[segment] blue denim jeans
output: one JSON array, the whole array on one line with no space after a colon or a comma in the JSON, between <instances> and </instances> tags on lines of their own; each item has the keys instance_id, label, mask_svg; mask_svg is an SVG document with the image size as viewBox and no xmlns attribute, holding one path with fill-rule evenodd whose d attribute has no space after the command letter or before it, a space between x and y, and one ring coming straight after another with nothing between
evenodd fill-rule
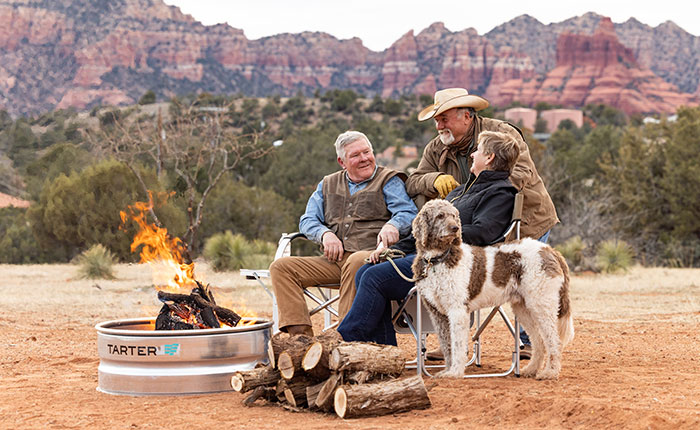
<instances>
[{"instance_id":1,"label":"blue denim jeans","mask_svg":"<svg viewBox=\"0 0 700 430\"><path fill-rule=\"evenodd\" d=\"M521 325L520 327L520 331L519 335L521 342L525 345L530 345L531 343L529 337ZM545 243L547 243L551 230L548 230L543 236L538 239L538 241Z\"/></svg>"},{"instance_id":2,"label":"blue denim jeans","mask_svg":"<svg viewBox=\"0 0 700 430\"><path fill-rule=\"evenodd\" d=\"M392 323L391 300L402 300L408 293L414 284L403 279L389 262L384 262L376 265L366 264L357 271L355 279L356 285L356 295L350 310L337 329L345 341L369 341L381 344L396 345L396 334ZM413 276L411 266L416 254L410 254L394 261L404 275L412 279Z\"/></svg>"}]
</instances>

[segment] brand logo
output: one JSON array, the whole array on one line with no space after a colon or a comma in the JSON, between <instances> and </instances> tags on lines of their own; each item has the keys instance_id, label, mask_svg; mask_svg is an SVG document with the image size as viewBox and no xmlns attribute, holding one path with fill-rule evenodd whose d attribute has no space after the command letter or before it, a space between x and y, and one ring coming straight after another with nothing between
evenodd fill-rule
<instances>
[{"instance_id":1,"label":"brand logo","mask_svg":"<svg viewBox=\"0 0 700 430\"><path fill-rule=\"evenodd\" d=\"M157 354L159 355L163 354L172 356L176 355L180 356L180 345L178 344L164 344L160 349L161 354Z\"/></svg>"},{"instance_id":2,"label":"brand logo","mask_svg":"<svg viewBox=\"0 0 700 430\"><path fill-rule=\"evenodd\" d=\"M167 344L156 346L145 346L123 345L107 344L109 354L116 355L141 356L160 356L164 355L173 356L180 356L180 344L174 343L176 344Z\"/></svg>"}]
</instances>

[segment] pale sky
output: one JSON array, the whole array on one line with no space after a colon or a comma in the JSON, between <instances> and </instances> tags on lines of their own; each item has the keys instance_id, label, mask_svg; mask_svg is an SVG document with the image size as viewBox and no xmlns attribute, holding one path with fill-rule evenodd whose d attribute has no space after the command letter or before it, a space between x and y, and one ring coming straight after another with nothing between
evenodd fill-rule
<instances>
[{"instance_id":1,"label":"pale sky","mask_svg":"<svg viewBox=\"0 0 700 430\"><path fill-rule=\"evenodd\" d=\"M560 0L498 0L491 2L486 1L446 0L349 0L343 1L327 0L164 0L166 4L178 6L185 13L206 25L212 25L224 22L235 28L242 29L248 39L256 39L281 33L298 33L304 31L319 31L328 33L340 39L359 37L367 48L381 52L411 29L416 34L435 22L442 21L450 31L458 31L472 27L480 34L486 33L495 27L519 15L528 14L544 24L561 21L590 12L610 17L614 23L621 23L632 17L645 24L654 27L669 20L695 36L700 36L700 3L696 0L594 0L582 1Z\"/></svg>"}]
</instances>

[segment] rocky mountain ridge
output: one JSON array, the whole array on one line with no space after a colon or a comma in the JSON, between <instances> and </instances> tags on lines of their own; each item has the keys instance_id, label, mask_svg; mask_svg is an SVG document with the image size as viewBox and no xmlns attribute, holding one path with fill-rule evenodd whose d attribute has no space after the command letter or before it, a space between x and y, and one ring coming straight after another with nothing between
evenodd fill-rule
<instances>
[{"instance_id":1,"label":"rocky mountain ridge","mask_svg":"<svg viewBox=\"0 0 700 430\"><path fill-rule=\"evenodd\" d=\"M154 90L161 98L189 92L240 93L251 96L292 95L300 91L310 94L319 89L350 88L368 95L379 94L386 97L412 93L429 94L439 87L462 86L499 104L517 100L527 104L541 101L524 95L561 65L558 61L559 50L585 46L577 43L561 45L560 36L565 33L594 38L604 17L591 13L547 26L524 14L480 36L473 28L452 33L438 22L415 34L411 30L383 52L370 51L358 38L342 40L321 32L282 34L249 41L242 31L226 25L206 26L159 0L0 0L0 107L15 115L37 113L58 108L86 109L96 105L134 103L146 90ZM700 93L700 38L689 34L670 22L652 28L632 19L613 26L612 37L629 50L622 63L634 66L626 71L638 77L624 82L626 92L615 94L615 86L596 92L596 80L589 81L590 88L579 87L577 91L606 96L546 98L573 107L587 100L598 100L632 112L672 112L681 104L695 104Z\"/></svg>"}]
</instances>

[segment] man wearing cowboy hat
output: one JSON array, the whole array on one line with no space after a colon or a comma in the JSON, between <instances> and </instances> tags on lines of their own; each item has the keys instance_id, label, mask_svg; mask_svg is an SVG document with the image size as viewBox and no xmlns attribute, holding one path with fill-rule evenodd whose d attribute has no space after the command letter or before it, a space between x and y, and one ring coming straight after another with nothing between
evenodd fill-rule
<instances>
[{"instance_id":1,"label":"man wearing cowboy hat","mask_svg":"<svg viewBox=\"0 0 700 430\"><path fill-rule=\"evenodd\" d=\"M552 227L559 221L553 203L531 158L528 147L519 129L510 123L495 119L480 117L477 112L489 106L489 102L481 97L469 94L467 90L462 88L450 88L435 92L434 103L421 111L418 115L418 121L434 119L438 135L428 143L424 150L422 158L417 168L406 181L407 192L416 202L419 208L428 200L439 197L443 198L451 191L462 183L470 182L474 179L470 172L472 160L470 156L477 148L477 137L481 131L494 131L503 132L513 137L518 144L519 154L518 160L509 178L515 187L522 192L524 199L521 226L521 236L534 238L546 242ZM529 347L529 340L523 331L520 338ZM525 350L523 357L530 358Z\"/></svg>"}]
</instances>

